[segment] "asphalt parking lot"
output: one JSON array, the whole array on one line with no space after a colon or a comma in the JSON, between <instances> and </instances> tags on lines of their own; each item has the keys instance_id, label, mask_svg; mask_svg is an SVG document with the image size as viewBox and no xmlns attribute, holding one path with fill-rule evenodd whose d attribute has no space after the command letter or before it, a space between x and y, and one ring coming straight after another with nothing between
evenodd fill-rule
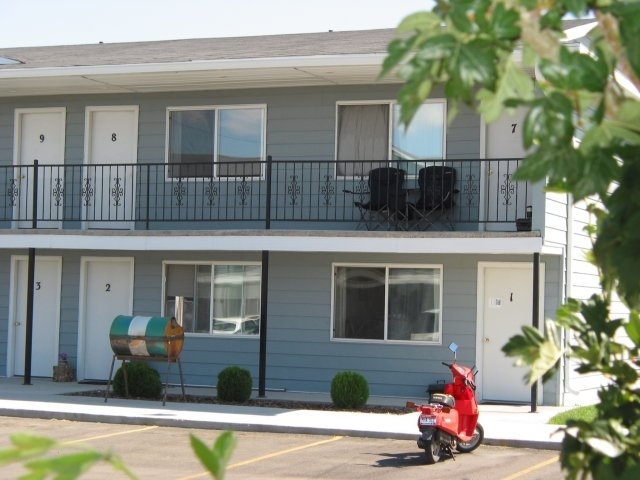
<instances>
[{"instance_id":1,"label":"asphalt parking lot","mask_svg":"<svg viewBox=\"0 0 640 480\"><path fill-rule=\"evenodd\" d=\"M457 478L473 480L478 479L505 480L562 479L556 451L483 446L471 454L460 455L431 466L424 464L424 454L413 441L314 435L236 432L237 445L227 469L226 480L247 479L391 479L395 480L425 478L432 480ZM214 430L81 422L2 417L0 424L0 450L10 446L9 436L14 432L27 432L57 439L61 445L52 453L56 455L89 449L112 453L124 461L128 468L141 480L158 478L182 480L212 478L202 466L191 449L189 435L193 434L210 446L221 432ZM127 477L108 464L99 463L80 478L113 480ZM26 472L19 463L0 467L0 478L17 478Z\"/></svg>"}]
</instances>

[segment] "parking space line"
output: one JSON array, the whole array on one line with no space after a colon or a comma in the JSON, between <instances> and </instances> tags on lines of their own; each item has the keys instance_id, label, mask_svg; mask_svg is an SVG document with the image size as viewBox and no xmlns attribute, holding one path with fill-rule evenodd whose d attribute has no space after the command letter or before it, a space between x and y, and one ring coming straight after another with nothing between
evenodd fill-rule
<instances>
[{"instance_id":1,"label":"parking space line","mask_svg":"<svg viewBox=\"0 0 640 480\"><path fill-rule=\"evenodd\" d=\"M559 456L555 456L547 460L534 465L528 468L515 473L507 477L502 478L501 480L514 480L539 469L549 465L555 462L559 461Z\"/></svg>"},{"instance_id":2,"label":"parking space line","mask_svg":"<svg viewBox=\"0 0 640 480\"><path fill-rule=\"evenodd\" d=\"M333 442L345 438L342 436L335 436L331 438L287 449L274 452L273 453L253 458L240 462L232 464L227 467L227 471L240 467L268 459L284 455L305 449ZM188 480L210 476L209 472L203 472L195 475L180 478L179 480Z\"/></svg>"},{"instance_id":3,"label":"parking space line","mask_svg":"<svg viewBox=\"0 0 640 480\"><path fill-rule=\"evenodd\" d=\"M119 432L107 434L80 439L71 441L61 442L61 445L70 445L85 442L113 437L135 433L149 430L158 428L158 426L146 426L146 427L130 430Z\"/></svg>"}]
</instances>

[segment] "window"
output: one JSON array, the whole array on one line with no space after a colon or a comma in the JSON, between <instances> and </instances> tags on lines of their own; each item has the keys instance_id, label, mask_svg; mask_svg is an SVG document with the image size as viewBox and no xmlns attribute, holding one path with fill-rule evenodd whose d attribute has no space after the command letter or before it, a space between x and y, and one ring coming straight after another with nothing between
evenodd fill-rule
<instances>
[{"instance_id":1,"label":"window","mask_svg":"<svg viewBox=\"0 0 640 480\"><path fill-rule=\"evenodd\" d=\"M167 160L169 178L202 177L260 177L262 173L262 161L265 157L264 129L266 108L261 106L251 107L204 107L188 109L168 109Z\"/></svg>"},{"instance_id":2,"label":"window","mask_svg":"<svg viewBox=\"0 0 640 480\"><path fill-rule=\"evenodd\" d=\"M261 265L198 264L164 263L165 287L164 316L174 316L187 333L220 334L259 335L261 279Z\"/></svg>"},{"instance_id":3,"label":"window","mask_svg":"<svg viewBox=\"0 0 640 480\"><path fill-rule=\"evenodd\" d=\"M417 160L428 160L443 159L445 154L446 110L446 102L442 100L434 100L421 104L410 126L406 128L399 123L399 106L393 103L371 104L339 104L337 110L337 147L338 175L346 176L365 175L373 168L385 166L389 159L400 160L399 168L405 169L409 175L415 175L417 171L424 163Z\"/></svg>"},{"instance_id":4,"label":"window","mask_svg":"<svg viewBox=\"0 0 640 480\"><path fill-rule=\"evenodd\" d=\"M441 342L441 284L442 270L441 266L408 267L361 266L334 266L334 292L333 339L344 339L406 341Z\"/></svg>"}]
</instances>

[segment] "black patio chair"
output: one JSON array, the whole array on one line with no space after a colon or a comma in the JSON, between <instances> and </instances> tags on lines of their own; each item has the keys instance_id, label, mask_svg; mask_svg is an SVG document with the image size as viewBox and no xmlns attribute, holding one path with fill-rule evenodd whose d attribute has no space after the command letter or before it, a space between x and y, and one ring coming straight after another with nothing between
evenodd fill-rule
<instances>
[{"instance_id":1,"label":"black patio chair","mask_svg":"<svg viewBox=\"0 0 640 480\"><path fill-rule=\"evenodd\" d=\"M361 216L358 227L363 226L368 230L387 229L385 230L399 229L406 223L407 213L406 192L403 187L405 174L404 170L392 167L382 167L373 169L369 173L368 182L369 192L355 192L348 190L344 190L345 193L363 195L368 194L368 201L355 200L354 204L359 210Z\"/></svg>"},{"instance_id":2,"label":"black patio chair","mask_svg":"<svg viewBox=\"0 0 640 480\"><path fill-rule=\"evenodd\" d=\"M420 191L418 200L414 203L410 203L408 207L412 223L412 229L421 230L429 229L435 222L442 222L451 230L455 229L448 213L454 204L454 194L459 191L455 189L456 177L456 171L454 167L440 166L430 166L418 170L418 184Z\"/></svg>"}]
</instances>

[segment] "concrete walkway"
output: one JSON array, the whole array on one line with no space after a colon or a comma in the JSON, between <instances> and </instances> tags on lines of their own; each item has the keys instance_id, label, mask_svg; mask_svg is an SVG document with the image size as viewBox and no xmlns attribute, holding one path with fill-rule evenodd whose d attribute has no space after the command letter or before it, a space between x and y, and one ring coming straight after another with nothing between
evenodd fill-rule
<instances>
[{"instance_id":1,"label":"concrete walkway","mask_svg":"<svg viewBox=\"0 0 640 480\"><path fill-rule=\"evenodd\" d=\"M160 401L131 400L111 398L105 403L104 398L98 397L67 395L74 392L104 390L104 386L79 384L75 382L57 383L45 378L32 379L31 385L24 385L22 377L0 378L0 416L74 420L79 421L195 428L226 429L238 431L252 431L356 436L416 440L419 434L417 427L418 412L398 415L354 412L271 408L228 405L167 402L164 407ZM530 413L530 405L480 405L480 420L485 432L484 444L559 450L563 435L556 426L547 424L548 419L567 408L539 406L536 413ZM329 395L299 392L268 392L266 399L279 399L330 402ZM425 400L394 397L379 397L371 396L367 404L403 406L407 399L417 402ZM215 388L189 388L186 393L215 396ZM180 393L180 387L170 387L169 394Z\"/></svg>"}]
</instances>

